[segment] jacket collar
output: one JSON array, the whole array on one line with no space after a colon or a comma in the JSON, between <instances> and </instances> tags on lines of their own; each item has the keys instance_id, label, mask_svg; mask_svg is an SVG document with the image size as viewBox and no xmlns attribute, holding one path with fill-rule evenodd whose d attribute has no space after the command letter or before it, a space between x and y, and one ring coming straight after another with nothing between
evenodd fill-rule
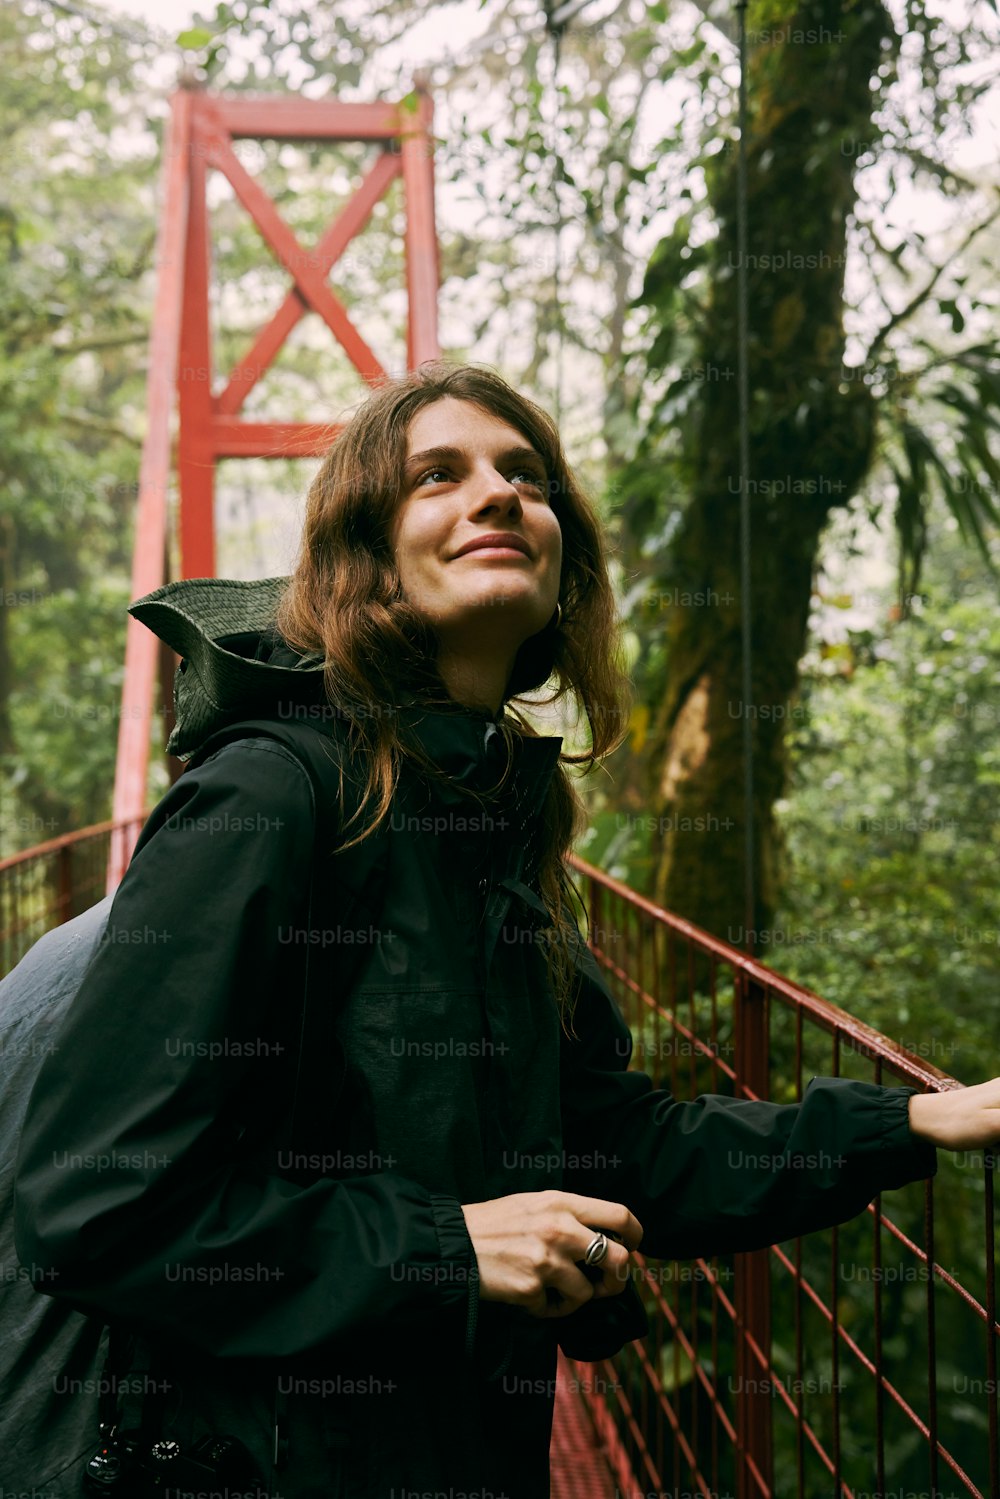
<instances>
[{"instance_id":1,"label":"jacket collar","mask_svg":"<svg viewBox=\"0 0 1000 1499\"><path fill-rule=\"evenodd\" d=\"M397 720L403 736L414 739L449 780L433 782L435 799L449 806L468 806L468 797L460 788L484 793L499 783L507 764L508 750L498 725L500 716L458 705L453 709L430 709L409 699L397 708ZM512 738L514 762L508 784L519 810L535 813L541 806L560 755L562 736L528 737L516 732Z\"/></svg>"},{"instance_id":2,"label":"jacket collar","mask_svg":"<svg viewBox=\"0 0 1000 1499\"><path fill-rule=\"evenodd\" d=\"M283 703L324 703L322 653L300 653L287 644L272 627L276 606L289 581L285 576L258 580L207 578L176 580L135 601L127 611L168 644L182 658L174 679L175 726L166 747L168 753L187 760L213 731L244 717L265 716ZM506 748L498 724L502 716L458 705L427 708L409 692L395 709L402 732L415 738L452 784L435 779L435 793L447 804L468 804L468 797L457 786L486 792L499 781L506 763ZM518 805L533 811L540 806L559 757L562 736L525 737L515 733L513 782Z\"/></svg>"}]
</instances>

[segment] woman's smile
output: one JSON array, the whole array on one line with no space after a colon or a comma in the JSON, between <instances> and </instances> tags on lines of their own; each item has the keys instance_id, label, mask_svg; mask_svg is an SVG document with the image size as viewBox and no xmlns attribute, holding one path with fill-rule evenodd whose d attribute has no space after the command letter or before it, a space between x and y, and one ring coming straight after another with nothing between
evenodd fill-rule
<instances>
[{"instance_id":1,"label":"woman's smile","mask_svg":"<svg viewBox=\"0 0 1000 1499\"><path fill-rule=\"evenodd\" d=\"M439 670L452 691L464 690L474 680L476 696L496 706L500 702L518 650L526 640L545 629L557 609L562 569L562 529L550 501L550 482L544 459L522 432L470 401L444 397L418 410L410 423L401 498L391 533L397 568L405 597L436 630L441 644Z\"/></svg>"},{"instance_id":2,"label":"woman's smile","mask_svg":"<svg viewBox=\"0 0 1000 1499\"><path fill-rule=\"evenodd\" d=\"M480 546L458 555L462 557L470 557L474 559L493 558L498 559L510 558L517 560L531 561L525 553L517 548L496 546Z\"/></svg>"}]
</instances>

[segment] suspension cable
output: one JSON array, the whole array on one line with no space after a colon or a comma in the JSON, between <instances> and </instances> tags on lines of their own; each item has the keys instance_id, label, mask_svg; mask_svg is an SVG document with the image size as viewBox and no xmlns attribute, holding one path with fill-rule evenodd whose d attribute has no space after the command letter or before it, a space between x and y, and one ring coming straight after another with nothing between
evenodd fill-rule
<instances>
[{"instance_id":1,"label":"suspension cable","mask_svg":"<svg viewBox=\"0 0 1000 1499\"><path fill-rule=\"evenodd\" d=\"M553 409L556 425L561 426L565 335L561 270L561 251L564 222L559 187L564 178L564 167L558 139L559 105L558 86L562 36L569 23L592 0L566 0L560 5L554 0L543 0L546 30L552 39L552 114L549 153L552 164L552 196L555 209L553 290L555 318L555 375Z\"/></svg>"},{"instance_id":2,"label":"suspension cable","mask_svg":"<svg viewBox=\"0 0 1000 1499\"><path fill-rule=\"evenodd\" d=\"M563 25L554 25L550 20L553 62L552 75L552 111L550 156L552 164L552 192L555 211L553 287L555 331L555 358L554 417L557 427L561 427L562 407L564 339L563 306L561 275L561 252L563 221L561 196L559 190L562 167L557 131L559 116L558 83Z\"/></svg>"},{"instance_id":3,"label":"suspension cable","mask_svg":"<svg viewBox=\"0 0 1000 1499\"><path fill-rule=\"evenodd\" d=\"M754 748L752 707L753 685L752 670L751 519L748 481L750 464L749 423L747 228L747 157L746 0L736 0L739 36L739 143L737 165L737 348L738 430L740 482L740 551L742 726L744 821L744 933L747 950L754 951L753 933L756 925L755 837L754 818Z\"/></svg>"}]
</instances>

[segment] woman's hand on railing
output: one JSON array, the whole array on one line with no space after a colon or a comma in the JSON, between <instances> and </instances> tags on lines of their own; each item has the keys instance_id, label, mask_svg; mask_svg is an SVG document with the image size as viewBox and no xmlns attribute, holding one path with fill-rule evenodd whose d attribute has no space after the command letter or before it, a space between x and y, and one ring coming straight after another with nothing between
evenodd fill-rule
<instances>
[{"instance_id":1,"label":"woman's hand on railing","mask_svg":"<svg viewBox=\"0 0 1000 1499\"><path fill-rule=\"evenodd\" d=\"M939 1092L913 1095L909 1100L909 1126L912 1134L927 1140L938 1147L953 1150L1000 1147L1000 1076L981 1084Z\"/></svg>"},{"instance_id":2,"label":"woman's hand on railing","mask_svg":"<svg viewBox=\"0 0 1000 1499\"><path fill-rule=\"evenodd\" d=\"M623 1293L629 1278L630 1251L638 1247L643 1234L642 1225L624 1205L554 1189L512 1195L462 1207L478 1263L481 1299L517 1304L539 1319L569 1316L588 1300ZM599 1267L601 1278L592 1282L578 1267L598 1231L619 1235L622 1244L609 1237L606 1256Z\"/></svg>"}]
</instances>

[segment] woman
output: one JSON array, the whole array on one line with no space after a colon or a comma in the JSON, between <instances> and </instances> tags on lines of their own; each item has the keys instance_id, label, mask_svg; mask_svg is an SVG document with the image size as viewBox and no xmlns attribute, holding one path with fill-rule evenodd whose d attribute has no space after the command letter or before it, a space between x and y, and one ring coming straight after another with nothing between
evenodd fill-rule
<instances>
[{"instance_id":1,"label":"woman","mask_svg":"<svg viewBox=\"0 0 1000 1499\"><path fill-rule=\"evenodd\" d=\"M119 1316L145 1333L169 1376L168 1425L182 1444L225 1430L251 1452L262 1492L288 1499L395 1499L430 1488L537 1499L546 1494L557 1340L612 1352L643 1329L616 1315L632 1295L630 1256L685 1257L753 1248L855 1216L880 1190L934 1174L936 1144L971 1148L999 1137L1000 1082L933 1097L837 1079L814 1079L800 1105L778 1106L710 1096L680 1104L627 1065L628 1032L573 922L564 858L584 820L555 737L537 736L507 704L555 676L558 693L574 694L589 720L594 764L623 739L628 685L615 658L614 606L599 525L567 466L552 421L487 369L432 364L373 393L336 439L310 490L301 558L274 614L213 627L197 584L175 585L187 626L245 672L228 702L201 654L178 680L179 717L169 748L194 762L153 812L116 898L109 931L34 1092L18 1163L17 1232L20 1257L51 1272L45 1288L83 1311ZM382 851L364 922L345 929L336 877L323 888L320 927L302 928L314 830L307 782L293 754L252 735L199 755L211 731L267 701L275 718L310 715L366 785L367 801L347 840ZM331 995L336 1041L306 1059L309 1089L330 1103L316 1177L305 1186L274 1143L285 1090L299 947L327 938L352 952L352 979Z\"/></svg>"}]
</instances>

